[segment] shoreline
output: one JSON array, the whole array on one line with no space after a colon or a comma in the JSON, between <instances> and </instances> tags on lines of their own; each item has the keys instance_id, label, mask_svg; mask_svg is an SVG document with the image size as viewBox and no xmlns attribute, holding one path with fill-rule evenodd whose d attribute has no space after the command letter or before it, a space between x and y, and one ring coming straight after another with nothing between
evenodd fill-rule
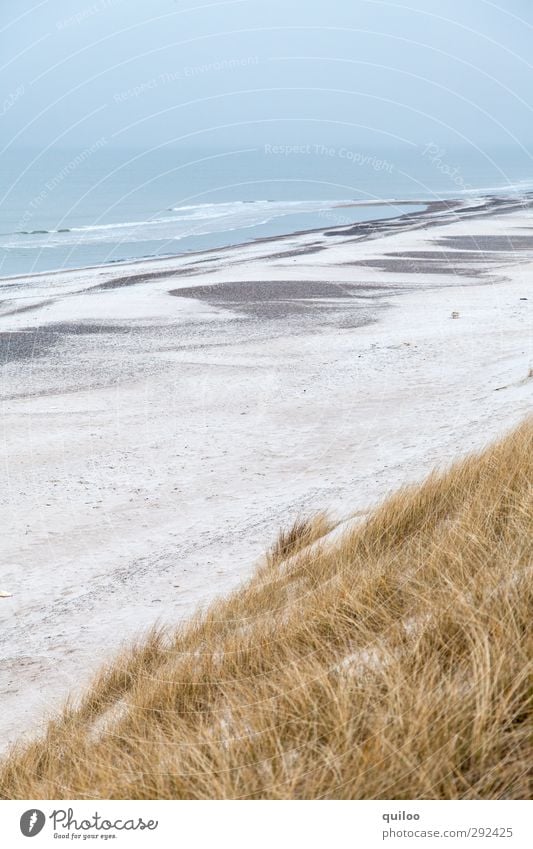
<instances>
[{"instance_id":1,"label":"shoreline","mask_svg":"<svg viewBox=\"0 0 533 849\"><path fill-rule=\"evenodd\" d=\"M380 219L291 231L281 235L266 236L232 244L155 257L134 258L72 268L61 268L25 274L0 276L0 284L23 280L106 269L111 271L126 266L152 265L193 259L215 253L222 253L301 237L324 234L339 235L346 235L347 231L360 232L363 237L378 235L397 225L401 228L404 223L418 223L422 226L439 226L438 215L448 213L462 215L466 213L472 218L477 214L482 216L496 212L503 206L508 205L510 211L522 206L527 199L532 204L533 193L529 192L521 196L503 196L496 194L480 195L477 200L486 202L469 206L476 198L469 199L453 198L442 200L399 200L356 202L339 202L339 208L393 204L401 206L421 206L425 209L413 213L409 212Z\"/></svg>"},{"instance_id":2,"label":"shoreline","mask_svg":"<svg viewBox=\"0 0 533 849\"><path fill-rule=\"evenodd\" d=\"M533 267L532 199L493 198L481 207L471 204L367 223L286 235L191 255L26 276L21 286L0 279L0 340L3 344L2 401L6 486L0 506L3 527L1 588L13 595L0 601L2 666L0 688L6 709L0 724L4 745L37 728L45 715L87 682L87 675L157 621L176 624L247 578L281 526L297 515L328 508L340 521L367 510L392 490L488 442L531 410L531 283Z\"/></svg>"},{"instance_id":3,"label":"shoreline","mask_svg":"<svg viewBox=\"0 0 533 849\"><path fill-rule=\"evenodd\" d=\"M277 235L259 237L218 247L214 247L188 251L180 253L108 261L103 263L66 268L51 269L47 271L32 272L28 275L20 274L0 276L0 282L14 280L24 280L30 277L38 277L106 268L110 268L133 264L154 263L172 260L178 260L188 257L202 256L217 251L223 251L241 248L254 244L258 244L317 233L322 233L328 227L318 227L292 231ZM354 208L392 205L405 206L417 206L426 207L425 212L433 203L440 204L441 202L410 200L404 200L395 201L390 199L386 200L360 202L354 201L339 201L338 206L331 209L347 209ZM405 213L381 219L375 219L376 223L402 217ZM347 225L343 224L338 228L343 228Z\"/></svg>"}]
</instances>

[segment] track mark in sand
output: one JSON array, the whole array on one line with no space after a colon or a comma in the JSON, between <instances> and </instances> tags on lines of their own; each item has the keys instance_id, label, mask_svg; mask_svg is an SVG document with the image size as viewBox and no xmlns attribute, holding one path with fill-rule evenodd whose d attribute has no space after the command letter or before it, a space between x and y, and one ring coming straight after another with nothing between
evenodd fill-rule
<instances>
[{"instance_id":1,"label":"track mark in sand","mask_svg":"<svg viewBox=\"0 0 533 849\"><path fill-rule=\"evenodd\" d=\"M277 253L265 255L263 258L264 261L291 258L315 254L326 250L326 246L321 244L316 243L296 249L291 249L287 251L282 251Z\"/></svg>"},{"instance_id":2,"label":"track mark in sand","mask_svg":"<svg viewBox=\"0 0 533 849\"><path fill-rule=\"evenodd\" d=\"M37 310L41 309L46 306L52 305L56 299L47 299L36 303L21 307L14 308L10 310L1 313L0 318L26 313Z\"/></svg>"},{"instance_id":3,"label":"track mark in sand","mask_svg":"<svg viewBox=\"0 0 533 849\"><path fill-rule=\"evenodd\" d=\"M533 368L530 368L528 375L522 379L518 381L502 386L496 388L492 391L500 391L511 388L516 387L523 386L533 381Z\"/></svg>"},{"instance_id":4,"label":"track mark in sand","mask_svg":"<svg viewBox=\"0 0 533 849\"><path fill-rule=\"evenodd\" d=\"M112 290L133 286L152 281L161 280L182 275L189 276L194 276L200 272L193 269L186 269L174 269L170 271L161 271L149 273L131 274L126 276L115 278L96 285L87 290L90 292Z\"/></svg>"}]
</instances>

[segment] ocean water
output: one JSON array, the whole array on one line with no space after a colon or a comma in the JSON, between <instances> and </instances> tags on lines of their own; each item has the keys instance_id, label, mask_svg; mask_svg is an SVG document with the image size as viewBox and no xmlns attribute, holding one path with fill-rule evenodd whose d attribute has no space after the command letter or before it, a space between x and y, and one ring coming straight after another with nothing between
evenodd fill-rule
<instances>
[{"instance_id":1,"label":"ocean water","mask_svg":"<svg viewBox=\"0 0 533 849\"><path fill-rule=\"evenodd\" d=\"M198 251L303 230L395 216L421 207L425 201L488 194L515 195L533 190L533 157L521 148L501 148L483 151L458 148L448 149L433 143L398 149L361 150L348 143L332 147L318 144L263 146L245 150L177 149L164 148L148 152L114 149L102 138L81 149L9 149L0 154L0 276L24 275L37 272Z\"/></svg>"}]
</instances>

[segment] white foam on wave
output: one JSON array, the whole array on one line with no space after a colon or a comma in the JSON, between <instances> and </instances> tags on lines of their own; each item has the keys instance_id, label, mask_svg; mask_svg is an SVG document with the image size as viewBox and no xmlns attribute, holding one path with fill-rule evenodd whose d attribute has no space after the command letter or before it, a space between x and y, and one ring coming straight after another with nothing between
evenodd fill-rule
<instances>
[{"instance_id":1,"label":"white foam on wave","mask_svg":"<svg viewBox=\"0 0 533 849\"><path fill-rule=\"evenodd\" d=\"M118 243L179 240L189 237L263 226L273 220L287 215L317 213L346 205L346 201L331 200L321 201L283 201L259 200L255 201L237 201L188 205L172 208L173 215L157 215L148 219L110 223L96 223L72 227L65 226L54 230L45 231L21 232L0 237L0 247L6 249L32 249L75 245L80 246L98 243Z\"/></svg>"}]
</instances>

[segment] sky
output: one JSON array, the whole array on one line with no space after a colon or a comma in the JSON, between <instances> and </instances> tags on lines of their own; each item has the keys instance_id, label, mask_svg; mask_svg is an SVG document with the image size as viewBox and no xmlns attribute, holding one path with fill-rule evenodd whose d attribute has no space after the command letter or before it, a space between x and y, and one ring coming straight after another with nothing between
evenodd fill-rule
<instances>
[{"instance_id":1,"label":"sky","mask_svg":"<svg viewBox=\"0 0 533 849\"><path fill-rule=\"evenodd\" d=\"M0 149L30 146L86 149L104 139L107 146L140 149L185 145L200 148L220 148L261 143L287 145L356 143L364 147L429 142L451 145L515 145L530 148L533 142L533 60L530 49L533 33L533 5L530 0L408 0L404 3L381 0L220 0L40 0L0 1Z\"/></svg>"}]
</instances>

